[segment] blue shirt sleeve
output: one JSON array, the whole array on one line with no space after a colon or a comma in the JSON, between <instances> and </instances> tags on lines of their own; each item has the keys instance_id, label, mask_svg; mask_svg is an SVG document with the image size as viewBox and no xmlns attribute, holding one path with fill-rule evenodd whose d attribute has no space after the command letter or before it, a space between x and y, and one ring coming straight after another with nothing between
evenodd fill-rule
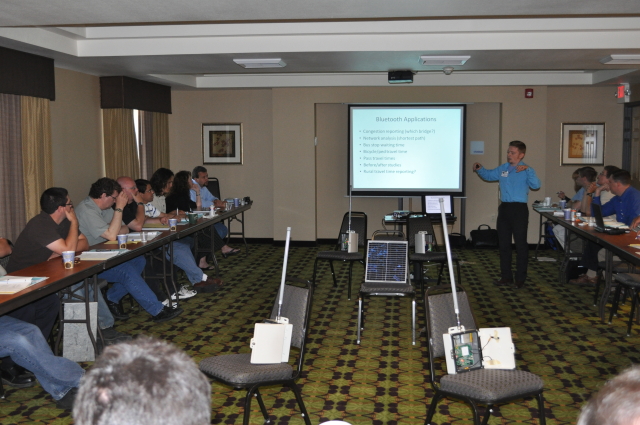
<instances>
[{"instance_id":1,"label":"blue shirt sleeve","mask_svg":"<svg viewBox=\"0 0 640 425\"><path fill-rule=\"evenodd\" d=\"M477 173L483 180L490 181L497 181L499 178L503 168L504 168L504 164L502 165L490 170L483 167L478 170Z\"/></svg>"},{"instance_id":2,"label":"blue shirt sleeve","mask_svg":"<svg viewBox=\"0 0 640 425\"><path fill-rule=\"evenodd\" d=\"M532 167L528 166L528 167L525 171L527 174L527 181L530 188L534 190L539 189L541 186L541 182L537 175L535 171Z\"/></svg>"}]
</instances>

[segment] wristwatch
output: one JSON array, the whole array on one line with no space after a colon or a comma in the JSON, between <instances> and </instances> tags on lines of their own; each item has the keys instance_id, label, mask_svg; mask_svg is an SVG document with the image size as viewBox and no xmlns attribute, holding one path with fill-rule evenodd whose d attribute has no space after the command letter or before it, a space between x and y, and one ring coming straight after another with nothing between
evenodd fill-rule
<instances>
[{"instance_id":1,"label":"wristwatch","mask_svg":"<svg viewBox=\"0 0 640 425\"><path fill-rule=\"evenodd\" d=\"M117 212L123 213L122 212L124 211L120 208L117 208L113 209Z\"/></svg>"},{"instance_id":2,"label":"wristwatch","mask_svg":"<svg viewBox=\"0 0 640 425\"><path fill-rule=\"evenodd\" d=\"M588 193L587 192L587 196L593 197L594 195L594 193L592 192Z\"/></svg>"},{"instance_id":3,"label":"wristwatch","mask_svg":"<svg viewBox=\"0 0 640 425\"><path fill-rule=\"evenodd\" d=\"M142 202L137 202L137 205L139 206L143 206L146 205Z\"/></svg>"}]
</instances>

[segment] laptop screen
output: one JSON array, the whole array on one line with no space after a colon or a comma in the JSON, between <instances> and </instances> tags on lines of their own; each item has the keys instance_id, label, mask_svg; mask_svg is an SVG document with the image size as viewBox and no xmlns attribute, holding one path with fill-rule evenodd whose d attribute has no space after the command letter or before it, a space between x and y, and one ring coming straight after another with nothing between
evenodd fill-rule
<instances>
[{"instance_id":1,"label":"laptop screen","mask_svg":"<svg viewBox=\"0 0 640 425\"><path fill-rule=\"evenodd\" d=\"M596 226L600 228L605 228L605 226L601 210L601 205L593 203L592 204L592 208L593 210L596 223Z\"/></svg>"}]
</instances>

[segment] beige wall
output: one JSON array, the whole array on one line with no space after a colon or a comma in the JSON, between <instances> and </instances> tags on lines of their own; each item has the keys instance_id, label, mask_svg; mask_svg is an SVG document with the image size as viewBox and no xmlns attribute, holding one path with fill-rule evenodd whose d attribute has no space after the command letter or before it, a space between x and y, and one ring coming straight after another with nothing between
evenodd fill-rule
<instances>
[{"instance_id":1,"label":"beige wall","mask_svg":"<svg viewBox=\"0 0 640 425\"><path fill-rule=\"evenodd\" d=\"M51 117L53 180L55 186L64 187L69 191L70 197L76 204L87 196L91 183L104 175L102 153L102 130L100 106L99 78L90 75L58 68L55 68L56 100L50 103Z\"/></svg>"},{"instance_id":2,"label":"beige wall","mask_svg":"<svg viewBox=\"0 0 640 425\"><path fill-rule=\"evenodd\" d=\"M405 87L372 88L287 88L267 90L172 91L174 113L170 117L171 165L174 170L189 169L201 162L201 124L208 122L243 122L245 165L209 167L210 174L221 178L223 196L251 196L256 202L247 219L247 236L284 240L286 226L293 227L293 240L306 241L335 236L340 217L349 206L342 183L346 180L346 153L322 151L327 136L333 144L344 127L343 104L399 102L416 103L468 103L467 140L484 140L486 152L484 156L467 156L467 171L475 160L492 169L503 161L508 142L516 139L524 141L529 147L525 161L535 169L542 181L541 190L530 193L529 200L539 199L558 190L558 180L566 181L572 170L559 166L558 130L561 122L594 120L607 122L606 162L619 164L621 160L622 107L616 104L608 88L578 87L574 88L535 87L535 98L524 98L524 87ZM493 217L497 211L498 195L496 184L483 182L474 174L467 172L467 232L483 223L494 225ZM396 201L360 199L354 201L354 209L369 211L370 230L377 229L384 213L396 208ZM537 241L537 216L532 212L529 229L529 243ZM334 191L325 189L331 180L338 190ZM418 198L414 198L413 209L420 209ZM319 148L313 143L318 135Z\"/></svg>"},{"instance_id":3,"label":"beige wall","mask_svg":"<svg viewBox=\"0 0 640 425\"><path fill-rule=\"evenodd\" d=\"M547 108L547 164L546 183L547 189L544 196L549 196L557 200L556 192L562 190L569 196L574 195L571 175L580 166L576 165L560 166L561 132L562 123L582 123L586 122L605 123L605 153L604 157L605 165L614 165L620 167L622 163L622 144L623 132L622 127L623 121L624 105L617 102L613 95L614 91L611 87L580 88L576 87L555 87L549 89ZM598 171L602 167L594 166Z\"/></svg>"},{"instance_id":4,"label":"beige wall","mask_svg":"<svg viewBox=\"0 0 640 425\"><path fill-rule=\"evenodd\" d=\"M274 186L273 182L272 101L271 90L209 90L205 91L172 91L172 113L169 117L170 159L170 167L175 172L182 170L190 171L197 165L204 165L207 169L210 177L217 177L220 181L221 197L241 197L250 196L254 202L254 206L246 215L245 231L247 236L255 238L273 238L273 198ZM203 164L202 147L202 123L242 123L243 141L243 165L221 165Z\"/></svg>"}]
</instances>

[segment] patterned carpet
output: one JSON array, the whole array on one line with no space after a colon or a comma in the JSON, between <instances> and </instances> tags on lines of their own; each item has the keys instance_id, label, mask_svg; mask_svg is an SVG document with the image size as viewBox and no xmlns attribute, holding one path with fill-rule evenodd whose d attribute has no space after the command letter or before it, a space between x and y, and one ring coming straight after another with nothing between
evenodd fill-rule
<instances>
[{"instance_id":1,"label":"patterned carpet","mask_svg":"<svg viewBox=\"0 0 640 425\"><path fill-rule=\"evenodd\" d=\"M462 283L469 293L476 316L482 327L511 326L516 347L518 367L540 375L545 381L546 415L548 424L574 424L581 405L608 379L632 363L640 363L640 326L636 326L629 338L625 337L628 305L612 325L601 323L592 304L593 289L557 284L557 263L530 261L528 287L519 291L494 286L491 281L498 276L498 254L492 250L459 250L463 262ZM432 392L426 378L428 373L425 337L421 335L416 346L411 345L409 304L408 299L374 298L366 304L367 321L361 346L355 345L356 295L348 302L346 294L347 270L339 267L340 287L334 290L328 266L320 269L311 322L305 372L299 383L313 424L339 418L354 424L423 424ZM189 353L197 363L206 357L224 353L247 352L254 322L267 317L280 280L284 248L267 245L250 245L250 256L239 255L220 261L226 288L213 294L202 294L183 303L185 313L176 320L158 325L152 323L145 312L136 312L130 320L117 323L118 330L132 334L148 334L173 342ZM6 400L0 400L1 424L25 423L72 424L70 414L56 409L50 396L38 385L29 389L7 389ZM214 382L212 400L212 423L226 424L241 423L244 394ZM261 393L276 424L302 424L292 392L270 387ZM489 424L538 423L536 402L530 399L523 402L499 406ZM462 403L445 401L440 404L434 420L436 424L472 424L470 409ZM291 248L288 273L306 278L311 278L316 248ZM262 417L254 401L251 424L262 424ZM424 327L424 311L418 306L418 328ZM353 270L357 280L362 278L362 266L356 265Z\"/></svg>"}]
</instances>

